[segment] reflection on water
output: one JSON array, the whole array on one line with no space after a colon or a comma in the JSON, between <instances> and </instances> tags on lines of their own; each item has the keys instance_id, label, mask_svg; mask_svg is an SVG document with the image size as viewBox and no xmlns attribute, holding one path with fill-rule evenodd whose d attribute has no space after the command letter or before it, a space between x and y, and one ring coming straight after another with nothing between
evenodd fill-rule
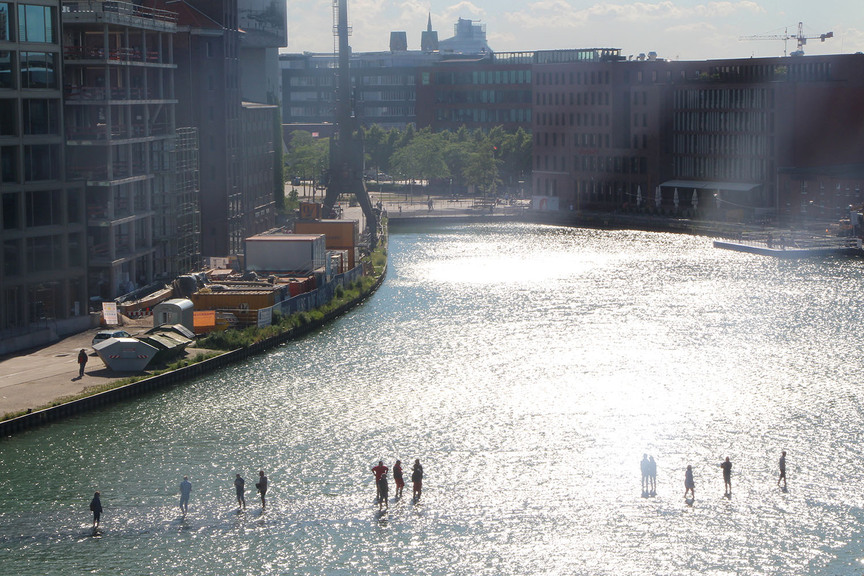
<instances>
[{"instance_id":1,"label":"reflection on water","mask_svg":"<svg viewBox=\"0 0 864 576\"><path fill-rule=\"evenodd\" d=\"M860 574L862 570L862 435L861 263L857 261L787 262L714 250L707 239L635 232L601 232L521 225L476 225L393 235L389 278L367 304L312 336L185 386L0 442L0 566L9 574L127 573L132 574ZM420 457L426 472L422 501L392 500L386 515L378 515L370 467L378 460L411 462ZM656 497L642 497L639 463L644 452L657 458ZM103 494L103 533L94 537L87 505L96 488ZM262 513L253 489L259 468L271 479L267 511ZM183 474L194 482L189 515L179 515L177 491ZM248 510L238 513L232 482L237 471L246 477ZM733 497L725 498L720 462L728 455L733 463ZM779 452L786 449L789 490L784 493L776 486ZM691 507L684 502L684 468L693 466L696 498Z\"/></svg>"}]
</instances>

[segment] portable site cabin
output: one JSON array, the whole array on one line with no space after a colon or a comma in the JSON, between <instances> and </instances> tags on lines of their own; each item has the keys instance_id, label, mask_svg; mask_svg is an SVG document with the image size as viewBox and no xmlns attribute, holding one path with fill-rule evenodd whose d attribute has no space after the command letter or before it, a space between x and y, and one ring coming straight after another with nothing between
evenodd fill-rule
<instances>
[{"instance_id":1,"label":"portable site cabin","mask_svg":"<svg viewBox=\"0 0 864 576\"><path fill-rule=\"evenodd\" d=\"M156 305L153 310L153 316L154 328L166 324L170 325L179 324L191 331L194 331L194 309L193 302L189 299L171 299Z\"/></svg>"}]
</instances>

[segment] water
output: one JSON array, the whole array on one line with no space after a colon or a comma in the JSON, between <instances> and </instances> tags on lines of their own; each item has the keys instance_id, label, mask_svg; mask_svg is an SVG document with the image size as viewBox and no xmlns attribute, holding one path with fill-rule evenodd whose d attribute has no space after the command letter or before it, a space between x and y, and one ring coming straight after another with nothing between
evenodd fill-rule
<instances>
[{"instance_id":1,"label":"water","mask_svg":"<svg viewBox=\"0 0 864 576\"><path fill-rule=\"evenodd\" d=\"M787 262L717 250L705 238L623 231L612 232L501 224L446 228L393 235L388 280L367 304L309 337L195 382L0 442L0 573L24 576L48 574L489 574L862 574L864 515L862 349L860 342L862 275L860 261ZM378 515L370 469L382 457L390 466L397 456L406 466L420 457L426 472L422 501L412 505L409 481L405 497ZM639 462L645 452L658 461L658 495L646 498L641 495ZM103 531L93 535L87 504L95 489L103 491ZM252 488L259 468L269 475L268 510L262 514ZM194 483L189 516L179 517L178 484L186 473ZM248 511L237 513L232 482L237 471L247 479ZM733 497L724 498L720 463L727 454L733 463ZM691 507L683 501L685 465L693 465L697 496ZM789 488L785 493L776 487L779 451L786 450Z\"/></svg>"}]
</instances>

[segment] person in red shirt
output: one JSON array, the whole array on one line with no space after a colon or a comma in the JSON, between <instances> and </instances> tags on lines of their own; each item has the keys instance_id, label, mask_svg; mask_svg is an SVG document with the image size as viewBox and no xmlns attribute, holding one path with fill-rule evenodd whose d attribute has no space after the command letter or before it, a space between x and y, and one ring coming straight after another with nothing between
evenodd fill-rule
<instances>
[{"instance_id":1,"label":"person in red shirt","mask_svg":"<svg viewBox=\"0 0 864 576\"><path fill-rule=\"evenodd\" d=\"M379 461L378 465L372 468L372 472L373 472L375 476L376 494L376 499L380 504L381 496L379 486L379 482L382 477L387 474L388 468L383 463L383 461Z\"/></svg>"}]
</instances>

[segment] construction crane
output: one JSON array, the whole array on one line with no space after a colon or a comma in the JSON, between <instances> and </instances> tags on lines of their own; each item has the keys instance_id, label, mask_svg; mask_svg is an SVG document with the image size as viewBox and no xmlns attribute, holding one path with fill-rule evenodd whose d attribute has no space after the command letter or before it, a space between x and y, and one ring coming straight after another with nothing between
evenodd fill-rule
<instances>
[{"instance_id":1,"label":"construction crane","mask_svg":"<svg viewBox=\"0 0 864 576\"><path fill-rule=\"evenodd\" d=\"M818 39L822 42L829 38L833 38L833 32L829 32L813 36L804 36L803 23L799 21L797 34L788 34L788 27L783 34L775 35L763 35L741 36L737 39L742 40L780 40L784 41L784 57L787 55L786 42L793 39L797 40L797 49L790 56L804 56L803 46L807 43L807 40Z\"/></svg>"}]
</instances>

